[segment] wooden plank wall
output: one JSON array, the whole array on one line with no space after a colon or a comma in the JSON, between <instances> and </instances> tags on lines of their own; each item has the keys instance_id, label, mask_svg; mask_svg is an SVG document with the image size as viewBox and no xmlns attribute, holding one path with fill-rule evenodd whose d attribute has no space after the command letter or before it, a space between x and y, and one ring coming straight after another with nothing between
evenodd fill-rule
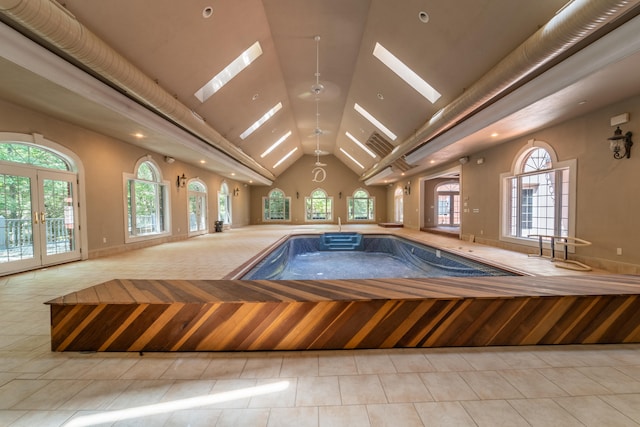
<instances>
[{"instance_id":1,"label":"wooden plank wall","mask_svg":"<svg viewBox=\"0 0 640 427\"><path fill-rule=\"evenodd\" d=\"M218 281L112 281L50 301L52 351L237 351L467 346L610 343L640 342L640 278L620 276L580 276L580 278L486 278L415 281L402 279L386 283L379 281L280 282ZM452 286L443 289L444 281Z\"/></svg>"}]
</instances>

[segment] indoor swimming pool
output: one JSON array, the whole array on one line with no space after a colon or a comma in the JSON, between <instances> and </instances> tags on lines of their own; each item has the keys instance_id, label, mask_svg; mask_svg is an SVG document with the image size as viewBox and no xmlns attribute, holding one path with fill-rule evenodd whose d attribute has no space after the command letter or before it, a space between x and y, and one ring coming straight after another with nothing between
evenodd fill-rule
<instances>
[{"instance_id":1,"label":"indoor swimming pool","mask_svg":"<svg viewBox=\"0 0 640 427\"><path fill-rule=\"evenodd\" d=\"M468 277L475 276L499 276L518 275L517 273L493 266L452 253L393 235L349 233L326 233L321 235L298 235L290 237L263 258L245 274L240 278L251 280L312 280L323 279L328 280L351 279L384 278Z\"/></svg>"}]
</instances>

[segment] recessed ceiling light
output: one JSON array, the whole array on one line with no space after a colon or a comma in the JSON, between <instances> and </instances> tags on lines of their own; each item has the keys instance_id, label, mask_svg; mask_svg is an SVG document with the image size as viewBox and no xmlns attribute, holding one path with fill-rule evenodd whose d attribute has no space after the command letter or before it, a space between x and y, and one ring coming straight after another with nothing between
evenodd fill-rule
<instances>
[{"instance_id":1,"label":"recessed ceiling light","mask_svg":"<svg viewBox=\"0 0 640 427\"><path fill-rule=\"evenodd\" d=\"M206 18L210 18L213 14L213 8L210 6L208 6L203 9L202 15L206 20Z\"/></svg>"},{"instance_id":2,"label":"recessed ceiling light","mask_svg":"<svg viewBox=\"0 0 640 427\"><path fill-rule=\"evenodd\" d=\"M374 153L362 143L358 140L351 134L347 131L346 133L345 131L346 136L353 141L357 145L373 158L375 159L376 158L376 154Z\"/></svg>"},{"instance_id":3,"label":"recessed ceiling light","mask_svg":"<svg viewBox=\"0 0 640 427\"><path fill-rule=\"evenodd\" d=\"M259 94L257 93L252 96L252 101L254 101L258 99L259 98Z\"/></svg>"},{"instance_id":4,"label":"recessed ceiling light","mask_svg":"<svg viewBox=\"0 0 640 427\"><path fill-rule=\"evenodd\" d=\"M386 65L390 69L395 73L403 80L417 91L432 103L434 103L440 98L441 94L431 86L405 64L396 57L379 43L376 43L374 48L373 55Z\"/></svg>"},{"instance_id":5,"label":"recessed ceiling light","mask_svg":"<svg viewBox=\"0 0 640 427\"><path fill-rule=\"evenodd\" d=\"M429 21L429 16L427 12L421 11L418 13L419 19L422 23L428 23Z\"/></svg>"},{"instance_id":6,"label":"recessed ceiling light","mask_svg":"<svg viewBox=\"0 0 640 427\"><path fill-rule=\"evenodd\" d=\"M227 83L248 66L263 53L259 42L256 42L247 49L201 88L194 94L198 100L203 103L210 97L223 87Z\"/></svg>"},{"instance_id":7,"label":"recessed ceiling light","mask_svg":"<svg viewBox=\"0 0 640 427\"><path fill-rule=\"evenodd\" d=\"M282 103L280 102L277 104L268 111L259 119L246 129L240 136L241 139L245 139L249 136L263 124L279 111L282 107Z\"/></svg>"},{"instance_id":8,"label":"recessed ceiling light","mask_svg":"<svg viewBox=\"0 0 640 427\"><path fill-rule=\"evenodd\" d=\"M367 111L362 107L356 103L354 105L354 109L380 130L392 140L397 139L397 136L379 121Z\"/></svg>"},{"instance_id":9,"label":"recessed ceiling light","mask_svg":"<svg viewBox=\"0 0 640 427\"><path fill-rule=\"evenodd\" d=\"M429 160L431 161L428 163L433 164L435 163L435 160Z\"/></svg>"},{"instance_id":10,"label":"recessed ceiling light","mask_svg":"<svg viewBox=\"0 0 640 427\"><path fill-rule=\"evenodd\" d=\"M143 134L139 132L135 133L134 132L133 136L139 139L144 138L144 134Z\"/></svg>"},{"instance_id":11,"label":"recessed ceiling light","mask_svg":"<svg viewBox=\"0 0 640 427\"><path fill-rule=\"evenodd\" d=\"M235 176L235 172L231 172L231 176Z\"/></svg>"},{"instance_id":12,"label":"recessed ceiling light","mask_svg":"<svg viewBox=\"0 0 640 427\"><path fill-rule=\"evenodd\" d=\"M203 159L199 161L201 164L205 164L207 162Z\"/></svg>"},{"instance_id":13,"label":"recessed ceiling light","mask_svg":"<svg viewBox=\"0 0 640 427\"><path fill-rule=\"evenodd\" d=\"M500 135L496 132L495 132L491 134L491 137L496 137Z\"/></svg>"},{"instance_id":14,"label":"recessed ceiling light","mask_svg":"<svg viewBox=\"0 0 640 427\"><path fill-rule=\"evenodd\" d=\"M578 105L583 105L587 104L587 101L585 100L583 100L579 102Z\"/></svg>"},{"instance_id":15,"label":"recessed ceiling light","mask_svg":"<svg viewBox=\"0 0 640 427\"><path fill-rule=\"evenodd\" d=\"M264 152L260 155L261 159L265 157L279 145L287 139L292 133L293 132L289 131L286 134L281 137Z\"/></svg>"},{"instance_id":16,"label":"recessed ceiling light","mask_svg":"<svg viewBox=\"0 0 640 427\"><path fill-rule=\"evenodd\" d=\"M364 169L364 166L360 163L347 152L342 148L340 148L340 151L344 154L357 165L362 169Z\"/></svg>"},{"instance_id":17,"label":"recessed ceiling light","mask_svg":"<svg viewBox=\"0 0 640 427\"><path fill-rule=\"evenodd\" d=\"M276 168L288 158L296 151L297 151L298 147L296 147L289 152L275 164L274 164L273 168L275 169Z\"/></svg>"}]
</instances>

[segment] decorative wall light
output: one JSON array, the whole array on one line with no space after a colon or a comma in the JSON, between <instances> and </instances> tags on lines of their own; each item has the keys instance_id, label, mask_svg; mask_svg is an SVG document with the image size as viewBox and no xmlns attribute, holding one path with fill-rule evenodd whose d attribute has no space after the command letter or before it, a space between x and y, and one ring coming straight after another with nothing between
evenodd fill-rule
<instances>
[{"instance_id":1,"label":"decorative wall light","mask_svg":"<svg viewBox=\"0 0 640 427\"><path fill-rule=\"evenodd\" d=\"M299 193L300 192L296 191L296 199L299 199Z\"/></svg>"},{"instance_id":2,"label":"decorative wall light","mask_svg":"<svg viewBox=\"0 0 640 427\"><path fill-rule=\"evenodd\" d=\"M174 158L170 156L165 156L164 159L165 162L169 164L171 164L175 162L175 158Z\"/></svg>"},{"instance_id":3,"label":"decorative wall light","mask_svg":"<svg viewBox=\"0 0 640 427\"><path fill-rule=\"evenodd\" d=\"M340 190L339 195L339 199L343 198L342 197L342 193Z\"/></svg>"},{"instance_id":4,"label":"decorative wall light","mask_svg":"<svg viewBox=\"0 0 640 427\"><path fill-rule=\"evenodd\" d=\"M178 175L176 180L176 184L177 188L185 188L187 179L184 173L182 175Z\"/></svg>"},{"instance_id":5,"label":"decorative wall light","mask_svg":"<svg viewBox=\"0 0 640 427\"><path fill-rule=\"evenodd\" d=\"M233 191L233 196L238 196L240 192L240 190L237 186Z\"/></svg>"},{"instance_id":6,"label":"decorative wall light","mask_svg":"<svg viewBox=\"0 0 640 427\"><path fill-rule=\"evenodd\" d=\"M410 195L411 189L410 184L411 186L411 182L409 181L408 181L404 188L404 194L406 195Z\"/></svg>"},{"instance_id":7,"label":"decorative wall light","mask_svg":"<svg viewBox=\"0 0 640 427\"><path fill-rule=\"evenodd\" d=\"M615 159L630 158L630 151L633 144L631 139L632 135L632 131L629 131L624 134L623 133L619 126L617 126L613 136L608 139L611 151L613 152L613 156ZM620 153L623 146L624 148L624 152Z\"/></svg>"}]
</instances>

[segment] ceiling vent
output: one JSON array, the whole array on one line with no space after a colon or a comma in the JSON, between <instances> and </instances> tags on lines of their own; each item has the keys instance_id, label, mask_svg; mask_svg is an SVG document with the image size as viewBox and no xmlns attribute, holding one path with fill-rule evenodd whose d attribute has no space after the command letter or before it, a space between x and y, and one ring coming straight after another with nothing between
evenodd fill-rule
<instances>
[{"instance_id":1,"label":"ceiling vent","mask_svg":"<svg viewBox=\"0 0 640 427\"><path fill-rule=\"evenodd\" d=\"M384 158L391 153L395 146L377 132L373 132L366 142L366 146L372 150L377 155L381 158ZM413 165L408 165L403 156L391 163L393 171L397 171L404 172L414 167Z\"/></svg>"}]
</instances>

